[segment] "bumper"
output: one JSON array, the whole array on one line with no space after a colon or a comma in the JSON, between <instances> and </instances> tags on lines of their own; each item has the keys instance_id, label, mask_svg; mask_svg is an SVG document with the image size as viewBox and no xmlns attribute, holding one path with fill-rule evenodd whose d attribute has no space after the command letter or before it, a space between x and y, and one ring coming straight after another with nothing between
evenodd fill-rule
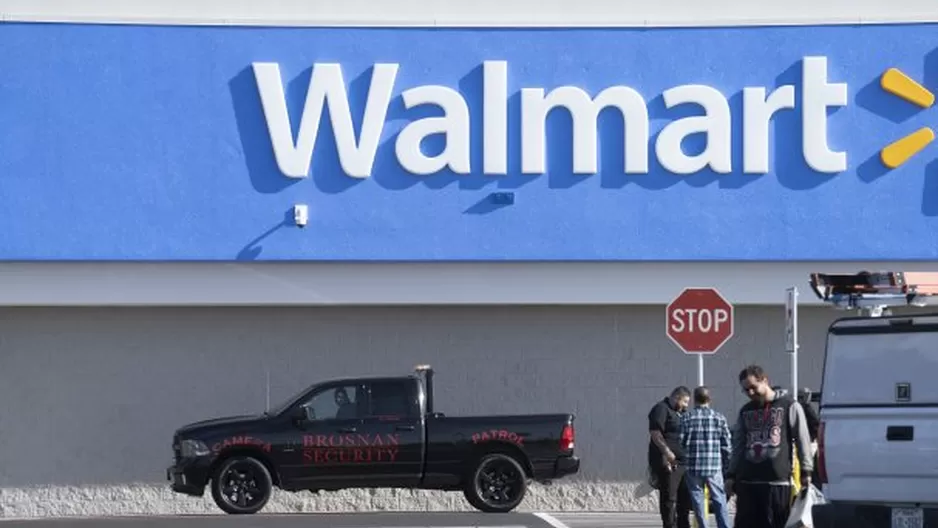
<instances>
[{"instance_id":1,"label":"bumper","mask_svg":"<svg viewBox=\"0 0 938 528\"><path fill-rule=\"evenodd\" d=\"M894 526L914 526L923 527L938 526L938 508L921 508L922 524L893 524L893 507L874 504L855 504L832 502L821 505L815 505L812 509L812 517L814 528L838 528L842 527L859 528L890 528Z\"/></svg>"},{"instance_id":2,"label":"bumper","mask_svg":"<svg viewBox=\"0 0 938 528\"><path fill-rule=\"evenodd\" d=\"M580 459L575 456L571 456L567 457L561 457L555 462L554 473L554 478L560 478L577 473L580 467Z\"/></svg>"},{"instance_id":3,"label":"bumper","mask_svg":"<svg viewBox=\"0 0 938 528\"><path fill-rule=\"evenodd\" d=\"M203 466L197 462L191 463L182 463L171 466L166 469L166 478L170 483L171 490L178 493L195 496L202 496L208 480L208 468Z\"/></svg>"}]
</instances>

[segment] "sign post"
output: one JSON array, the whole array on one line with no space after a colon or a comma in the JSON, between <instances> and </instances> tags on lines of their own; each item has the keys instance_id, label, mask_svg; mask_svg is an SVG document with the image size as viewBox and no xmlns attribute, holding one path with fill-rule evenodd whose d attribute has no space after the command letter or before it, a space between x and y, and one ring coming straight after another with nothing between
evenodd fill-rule
<instances>
[{"instance_id":1,"label":"sign post","mask_svg":"<svg viewBox=\"0 0 938 528\"><path fill-rule=\"evenodd\" d=\"M705 377L704 374L705 369L704 368L704 354L697 354L698 372L698 386L703 386Z\"/></svg>"},{"instance_id":2,"label":"sign post","mask_svg":"<svg viewBox=\"0 0 938 528\"><path fill-rule=\"evenodd\" d=\"M797 301L798 295L798 291L796 287L791 287L786 290L786 351L790 354L792 394L797 394L798 388L798 323L797 319L798 311Z\"/></svg>"},{"instance_id":3,"label":"sign post","mask_svg":"<svg viewBox=\"0 0 938 528\"><path fill-rule=\"evenodd\" d=\"M734 308L715 288L686 288L666 307L666 334L684 353L697 356L698 376L698 386L704 385L704 356L714 354L734 335ZM704 486L704 515L709 515L709 505L710 501L709 486Z\"/></svg>"},{"instance_id":4,"label":"sign post","mask_svg":"<svg viewBox=\"0 0 938 528\"><path fill-rule=\"evenodd\" d=\"M685 288L666 308L666 334L685 354L696 355L698 363L698 385L704 385L704 356L714 354L734 335L734 308L715 288Z\"/></svg>"}]
</instances>

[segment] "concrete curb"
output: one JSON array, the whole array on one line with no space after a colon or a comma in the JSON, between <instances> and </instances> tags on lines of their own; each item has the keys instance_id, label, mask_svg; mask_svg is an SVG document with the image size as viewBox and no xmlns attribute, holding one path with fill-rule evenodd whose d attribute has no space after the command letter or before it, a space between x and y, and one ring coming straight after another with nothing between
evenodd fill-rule
<instances>
[{"instance_id":1,"label":"concrete curb","mask_svg":"<svg viewBox=\"0 0 938 528\"><path fill-rule=\"evenodd\" d=\"M0 519L22 519L56 517L79 517L159 515L223 514L212 501L208 493L202 498L188 497L171 492L165 484L138 484L110 486L45 486L14 488L0 488ZM291 493L277 491L263 511L268 513L418 511L473 511L460 492L445 492L384 489L380 490L354 490L315 493L307 492ZM645 484L633 482L599 482L575 481L547 486L532 484L527 497L517 511L528 512L657 512L657 494Z\"/></svg>"}]
</instances>

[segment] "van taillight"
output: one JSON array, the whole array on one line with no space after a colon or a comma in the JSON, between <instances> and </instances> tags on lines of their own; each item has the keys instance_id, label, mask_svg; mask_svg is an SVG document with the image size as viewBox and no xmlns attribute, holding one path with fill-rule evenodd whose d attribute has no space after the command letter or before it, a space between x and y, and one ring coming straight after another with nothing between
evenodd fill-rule
<instances>
[{"instance_id":1,"label":"van taillight","mask_svg":"<svg viewBox=\"0 0 938 528\"><path fill-rule=\"evenodd\" d=\"M817 457L817 467L815 471L816 478L814 479L817 484L827 484L827 476L825 450L825 422L821 421L819 425L817 441L818 446Z\"/></svg>"},{"instance_id":2,"label":"van taillight","mask_svg":"<svg viewBox=\"0 0 938 528\"><path fill-rule=\"evenodd\" d=\"M575 433L574 428L572 424L568 424L564 426L560 439L560 451L570 451L574 449Z\"/></svg>"}]
</instances>

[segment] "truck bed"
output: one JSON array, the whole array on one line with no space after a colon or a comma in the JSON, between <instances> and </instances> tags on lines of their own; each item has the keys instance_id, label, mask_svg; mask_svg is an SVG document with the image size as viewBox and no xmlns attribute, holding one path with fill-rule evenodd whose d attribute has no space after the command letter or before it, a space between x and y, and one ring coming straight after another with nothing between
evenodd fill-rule
<instances>
[{"instance_id":1,"label":"truck bed","mask_svg":"<svg viewBox=\"0 0 938 528\"><path fill-rule=\"evenodd\" d=\"M578 460L571 459L568 467L563 467L563 457L558 463L558 448L564 426L573 423L573 414L552 414L530 414L450 417L438 416L429 418L426 426L428 438L425 477L427 481L443 481L454 485L458 484L454 478L465 473L474 460L472 453L489 451L496 447L515 454L526 464L535 480L546 481L577 472L579 465Z\"/></svg>"}]
</instances>

